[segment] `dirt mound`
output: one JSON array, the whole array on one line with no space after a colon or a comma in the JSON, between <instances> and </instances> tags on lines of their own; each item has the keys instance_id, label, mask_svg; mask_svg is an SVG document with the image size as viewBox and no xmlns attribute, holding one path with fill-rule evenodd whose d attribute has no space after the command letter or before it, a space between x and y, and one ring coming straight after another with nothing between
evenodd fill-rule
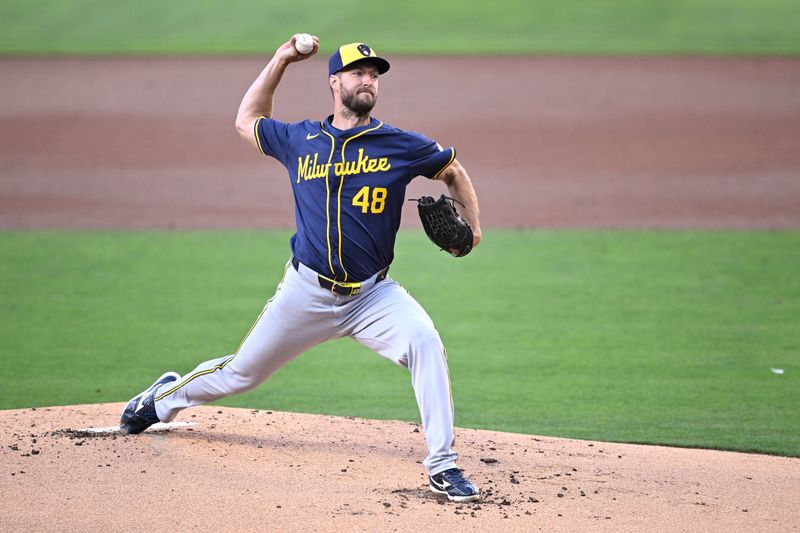
<instances>
[{"instance_id":1,"label":"dirt mound","mask_svg":"<svg viewBox=\"0 0 800 533\"><path fill-rule=\"evenodd\" d=\"M208 406L186 411L177 419L187 425L131 436L86 430L117 424L123 403L0 411L2 523L6 531L191 529L221 531L299 531L364 530L417 531L422 528L518 531L538 529L605 530L790 530L799 528L800 459L722 452L558 439L467 429L457 430L460 464L483 490L483 500L475 504L456 505L428 492L421 462L426 450L421 429L417 424Z\"/></svg>"}]
</instances>

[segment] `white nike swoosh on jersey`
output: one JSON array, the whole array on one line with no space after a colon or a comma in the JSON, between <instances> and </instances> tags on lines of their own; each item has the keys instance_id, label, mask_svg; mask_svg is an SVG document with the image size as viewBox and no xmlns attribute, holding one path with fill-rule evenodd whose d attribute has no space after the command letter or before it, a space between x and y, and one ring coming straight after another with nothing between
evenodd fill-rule
<instances>
[{"instance_id":1,"label":"white nike swoosh on jersey","mask_svg":"<svg viewBox=\"0 0 800 533\"><path fill-rule=\"evenodd\" d=\"M319 134L319 133L312 135L309 133L308 135L307 133L306 139L309 140L316 138Z\"/></svg>"}]
</instances>

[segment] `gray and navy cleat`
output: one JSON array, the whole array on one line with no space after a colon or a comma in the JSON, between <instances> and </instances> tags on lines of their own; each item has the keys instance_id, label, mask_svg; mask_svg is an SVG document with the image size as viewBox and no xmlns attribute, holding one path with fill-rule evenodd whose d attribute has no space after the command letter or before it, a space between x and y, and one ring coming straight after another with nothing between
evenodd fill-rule
<instances>
[{"instance_id":1,"label":"gray and navy cleat","mask_svg":"<svg viewBox=\"0 0 800 533\"><path fill-rule=\"evenodd\" d=\"M138 434L159 421L155 408L155 402L154 393L161 385L181 379L180 375L175 372L167 372L161 376L147 389L130 400L122 414L120 421L120 431L124 434Z\"/></svg>"},{"instance_id":2,"label":"gray and navy cleat","mask_svg":"<svg viewBox=\"0 0 800 533\"><path fill-rule=\"evenodd\" d=\"M476 501L480 499L480 492L478 488L465 478L461 470L457 468L452 468L429 477L429 482L430 488L433 492L438 494L447 495L449 500L461 503Z\"/></svg>"}]
</instances>

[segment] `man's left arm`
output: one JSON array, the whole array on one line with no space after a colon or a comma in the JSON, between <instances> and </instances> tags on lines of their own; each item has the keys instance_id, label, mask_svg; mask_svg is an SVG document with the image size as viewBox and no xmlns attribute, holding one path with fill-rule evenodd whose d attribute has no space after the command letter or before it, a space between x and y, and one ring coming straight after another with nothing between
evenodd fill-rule
<instances>
[{"instance_id":1,"label":"man's left arm","mask_svg":"<svg viewBox=\"0 0 800 533\"><path fill-rule=\"evenodd\" d=\"M464 206L460 211L461 216L469 223L472 228L473 234L473 247L475 247L481 242L481 233L479 217L479 209L477 197L470 178L465 169L455 158L450 165L441 173L438 179L446 184L450 195Z\"/></svg>"}]
</instances>

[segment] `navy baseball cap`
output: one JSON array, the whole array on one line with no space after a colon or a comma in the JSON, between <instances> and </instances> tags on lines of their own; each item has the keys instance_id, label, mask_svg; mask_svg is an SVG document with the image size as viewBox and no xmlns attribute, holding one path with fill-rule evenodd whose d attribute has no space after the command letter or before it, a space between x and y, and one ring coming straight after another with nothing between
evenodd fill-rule
<instances>
[{"instance_id":1,"label":"navy baseball cap","mask_svg":"<svg viewBox=\"0 0 800 533\"><path fill-rule=\"evenodd\" d=\"M378 70L379 74L383 74L389 70L390 66L388 61L378 56L372 48L363 43L350 43L342 46L337 49L331 57L329 61L329 75L332 75L353 64L360 61L370 62L374 64Z\"/></svg>"}]
</instances>

